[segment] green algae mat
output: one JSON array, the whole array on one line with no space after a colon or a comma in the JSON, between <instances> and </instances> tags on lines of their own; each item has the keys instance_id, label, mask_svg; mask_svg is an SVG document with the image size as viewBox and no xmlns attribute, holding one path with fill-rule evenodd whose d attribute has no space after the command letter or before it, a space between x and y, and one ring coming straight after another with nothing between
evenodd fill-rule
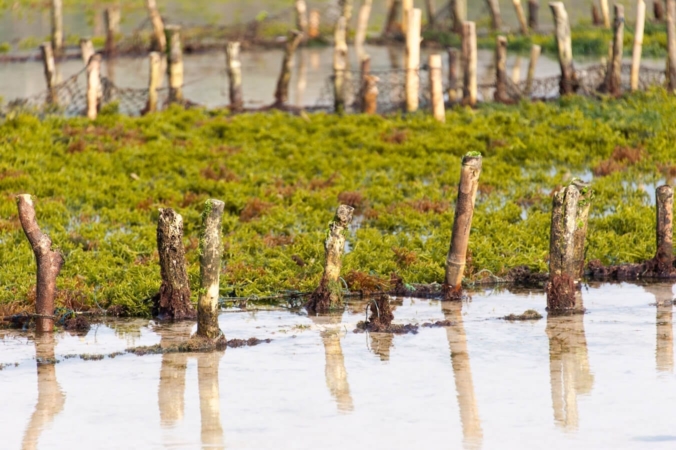
<instances>
[{"instance_id":1,"label":"green algae mat","mask_svg":"<svg viewBox=\"0 0 676 450\"><path fill-rule=\"evenodd\" d=\"M356 224L350 229L343 273L351 290L369 289L396 273L407 283L441 282L450 238L462 154L481 151L484 159L471 238L467 282L484 276L483 268L501 277L510 269L523 264L541 272L547 269L551 192L576 177L592 182L595 193L589 227L587 257L607 263L635 262L652 257L655 250L654 188L676 177L676 98L657 90L616 100L564 99L555 103L525 103L514 106L489 105L477 110L459 108L448 112L446 124L437 123L427 114L385 117L314 114L296 117L281 113L230 115L226 112L175 109L137 119L105 113L96 121L22 115L5 119L0 128L0 305L11 312L33 304L35 260L18 220L14 195L24 192L35 196L38 221L67 259L58 281L57 305L74 308L122 306L129 314L148 315L151 297L159 290L160 274L156 244L158 208L171 207L184 216L186 247L193 292L198 280L198 228L205 199L214 198L225 201L222 296L262 296L277 293L312 290L320 279L323 261L323 242L328 224L340 202L355 206Z\"/></svg>"}]
</instances>

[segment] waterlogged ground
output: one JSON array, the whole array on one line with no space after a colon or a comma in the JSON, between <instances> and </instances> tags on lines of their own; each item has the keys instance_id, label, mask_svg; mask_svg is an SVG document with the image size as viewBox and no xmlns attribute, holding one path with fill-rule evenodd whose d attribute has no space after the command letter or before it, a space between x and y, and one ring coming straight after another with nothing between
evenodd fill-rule
<instances>
[{"instance_id":1,"label":"waterlogged ground","mask_svg":"<svg viewBox=\"0 0 676 450\"><path fill-rule=\"evenodd\" d=\"M119 321L93 327L85 337L58 334L52 339L35 339L28 333L3 331L0 335L0 363L9 364L0 373L0 397L8 407L0 408L0 421L3 425L3 448L267 448L294 449L327 448L435 448L442 444L449 448L550 448L672 449L676 441L671 411L676 400L673 341L672 307L654 305L674 298L672 285L590 285L582 291L588 314L523 323L502 321L499 317L533 308L545 315L542 293L478 292L469 303L459 304L397 298L394 321L405 324L450 319L454 325L444 328L421 328L417 335L353 334L356 323L364 317L365 302L354 302L342 316L314 318L286 311L224 312L219 321L229 338L272 338L273 342L214 354L119 355L91 361L65 355L121 352L131 346L173 342L190 334L191 325L158 325L143 320ZM36 365L36 357L57 359L59 363Z\"/></svg>"}]
</instances>

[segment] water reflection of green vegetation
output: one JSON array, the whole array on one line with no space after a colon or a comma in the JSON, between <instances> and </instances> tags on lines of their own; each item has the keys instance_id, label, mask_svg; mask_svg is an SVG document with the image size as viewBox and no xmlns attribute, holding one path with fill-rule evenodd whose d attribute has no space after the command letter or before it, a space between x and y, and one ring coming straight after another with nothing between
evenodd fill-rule
<instances>
[{"instance_id":1,"label":"water reflection of green vegetation","mask_svg":"<svg viewBox=\"0 0 676 450\"><path fill-rule=\"evenodd\" d=\"M171 206L184 216L189 277L195 287L199 274L197 247L200 209L207 198L221 198L227 205L223 221L225 266L221 281L221 296L263 296L287 290L309 292L317 286L322 270L324 232L342 193L358 191L364 218L361 225L347 234L351 249L344 259L343 274L358 271L387 279L395 271L408 283L442 282L462 154L480 150L485 159L470 244L472 256L467 275L470 280L483 268L503 277L508 269L521 265L545 272L548 249L551 191L578 175L588 180L593 169L602 167L592 185L596 193L589 225L587 257L607 263L636 262L655 255L655 217L650 194L656 184L676 176L672 158L673 131L667 125L676 119L676 100L660 89L614 101L599 101L574 97L551 103L523 103L514 107L487 105L476 111L459 108L450 111L445 125L424 114L386 117L315 115L296 117L278 113L231 116L225 111L171 110L137 119L106 113L96 121L16 115L0 123L0 189L6 193L29 192L36 196L38 220L64 254L67 262L59 278L57 306L70 303L69 293L106 308L119 304L132 314L145 315L160 284L155 243L158 208ZM35 261L19 224L12 194L0 197L0 304L21 302L29 306ZM642 148L639 159L623 160L619 148ZM604 161L621 159L608 170Z\"/></svg>"}]
</instances>

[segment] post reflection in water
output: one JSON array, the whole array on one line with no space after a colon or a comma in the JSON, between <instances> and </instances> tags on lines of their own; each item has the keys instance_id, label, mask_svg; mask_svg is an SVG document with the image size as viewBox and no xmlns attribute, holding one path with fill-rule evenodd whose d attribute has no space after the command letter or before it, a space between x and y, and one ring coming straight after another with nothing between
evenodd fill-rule
<instances>
[{"instance_id":1,"label":"post reflection in water","mask_svg":"<svg viewBox=\"0 0 676 450\"><path fill-rule=\"evenodd\" d=\"M302 106L305 93L307 85L307 53L306 49L300 49L298 57L297 76L296 94L295 103L298 106Z\"/></svg>"},{"instance_id":2,"label":"post reflection in water","mask_svg":"<svg viewBox=\"0 0 676 450\"><path fill-rule=\"evenodd\" d=\"M201 440L203 448L216 449L224 449L224 442L223 431L220 418L219 373L219 364L224 352L214 352L212 353L201 353L197 355L198 371L198 378L200 405L201 427Z\"/></svg>"},{"instance_id":3,"label":"post reflection in water","mask_svg":"<svg viewBox=\"0 0 676 450\"><path fill-rule=\"evenodd\" d=\"M338 410L345 413L353 411L353 402L350 391L341 343L341 337L342 333L340 328L323 330L321 334L325 352L325 373L326 383L329 391L336 401ZM311 319L315 325L333 325L340 324L342 315L311 316Z\"/></svg>"},{"instance_id":4,"label":"post reflection in water","mask_svg":"<svg viewBox=\"0 0 676 450\"><path fill-rule=\"evenodd\" d=\"M450 302L444 301L441 306L445 319L453 322L452 326L446 327L447 338L450 349L452 364L463 431L464 447L468 449L478 449L482 448L483 434L479 412L473 384L470 362L467 344L467 339L464 327L462 313L462 302Z\"/></svg>"},{"instance_id":5,"label":"post reflection in water","mask_svg":"<svg viewBox=\"0 0 676 450\"><path fill-rule=\"evenodd\" d=\"M584 314L577 314L565 316L554 316L550 314L547 318L546 334L549 340L551 391L555 424L567 430L576 430L579 425L579 417L577 403L577 396L591 392L595 380L590 368L584 325Z\"/></svg>"},{"instance_id":6,"label":"post reflection in water","mask_svg":"<svg viewBox=\"0 0 676 450\"><path fill-rule=\"evenodd\" d=\"M35 345L37 365L38 399L35 408L24 434L22 449L26 450L38 448L38 441L41 433L63 409L65 401L65 396L56 378L55 355L55 338L52 332L35 337Z\"/></svg>"},{"instance_id":7,"label":"post reflection in water","mask_svg":"<svg viewBox=\"0 0 676 450\"><path fill-rule=\"evenodd\" d=\"M657 284L644 286L644 289L655 296L656 304L656 367L658 371L673 372L674 366L673 331L673 303L674 297L671 284Z\"/></svg>"}]
</instances>

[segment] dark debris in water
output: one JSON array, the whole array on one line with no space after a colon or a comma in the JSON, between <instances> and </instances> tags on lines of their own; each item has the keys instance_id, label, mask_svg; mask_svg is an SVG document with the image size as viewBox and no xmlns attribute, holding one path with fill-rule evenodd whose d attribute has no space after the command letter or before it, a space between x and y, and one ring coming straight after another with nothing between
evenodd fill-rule
<instances>
[{"instance_id":1,"label":"dark debris in water","mask_svg":"<svg viewBox=\"0 0 676 450\"><path fill-rule=\"evenodd\" d=\"M539 320L544 317L538 312L534 310L528 310L523 313L519 315L511 314L502 318L503 320L512 321L524 321Z\"/></svg>"},{"instance_id":2,"label":"dark debris in water","mask_svg":"<svg viewBox=\"0 0 676 450\"><path fill-rule=\"evenodd\" d=\"M260 339L256 338L227 340L223 336L215 341L194 337L187 341L177 344L169 346L162 346L158 344L151 346L143 346L126 349L126 352L140 356L156 354L196 352L201 353L225 350L226 347L237 348L237 347L254 346L264 343L270 343L272 339Z\"/></svg>"},{"instance_id":3,"label":"dark debris in water","mask_svg":"<svg viewBox=\"0 0 676 450\"><path fill-rule=\"evenodd\" d=\"M448 327L456 325L455 322L453 322L449 320L442 320L444 321L439 321L426 323L422 324L422 327L429 328L435 328Z\"/></svg>"},{"instance_id":4,"label":"dark debris in water","mask_svg":"<svg viewBox=\"0 0 676 450\"><path fill-rule=\"evenodd\" d=\"M444 321L426 322L420 325L414 324L391 324L387 327L375 327L369 322L360 321L357 326L353 333L375 332L373 333L405 334L417 334L420 327L427 328L438 328L454 326L455 322L448 320L442 320Z\"/></svg>"},{"instance_id":5,"label":"dark debris in water","mask_svg":"<svg viewBox=\"0 0 676 450\"><path fill-rule=\"evenodd\" d=\"M64 329L70 331L85 332L89 330L91 326L88 320L84 317L80 315L70 319L66 320L64 324Z\"/></svg>"}]
</instances>

